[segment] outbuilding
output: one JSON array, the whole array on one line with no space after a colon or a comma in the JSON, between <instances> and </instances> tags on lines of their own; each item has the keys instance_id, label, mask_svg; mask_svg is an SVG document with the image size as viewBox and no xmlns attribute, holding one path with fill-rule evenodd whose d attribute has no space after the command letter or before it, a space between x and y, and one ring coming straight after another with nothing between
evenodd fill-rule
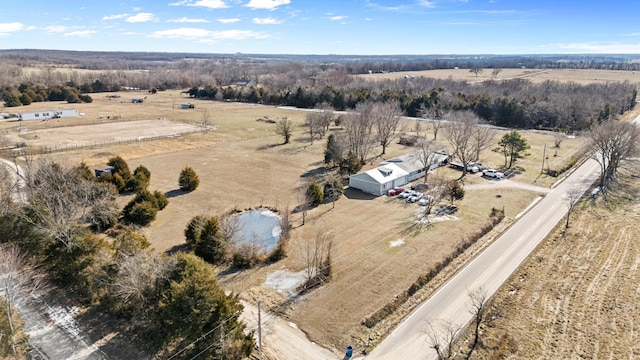
<instances>
[{"instance_id":1,"label":"outbuilding","mask_svg":"<svg viewBox=\"0 0 640 360\"><path fill-rule=\"evenodd\" d=\"M195 108L195 105L190 103L183 103L182 105L181 103L181 108L184 109L191 109Z\"/></svg>"},{"instance_id":2,"label":"outbuilding","mask_svg":"<svg viewBox=\"0 0 640 360\"><path fill-rule=\"evenodd\" d=\"M405 170L392 163L391 163L363 172L350 176L349 181L349 186L358 190L378 196L386 193L390 189L397 186L403 186L409 182L407 178L408 174Z\"/></svg>"},{"instance_id":3,"label":"outbuilding","mask_svg":"<svg viewBox=\"0 0 640 360\"><path fill-rule=\"evenodd\" d=\"M43 121L51 119L61 118L65 118L78 117L78 109L62 109L60 110L50 110L30 112L23 112L18 114L18 118L20 121L39 120Z\"/></svg>"},{"instance_id":4,"label":"outbuilding","mask_svg":"<svg viewBox=\"0 0 640 360\"><path fill-rule=\"evenodd\" d=\"M94 169L95 175L96 177L100 177L112 175L115 168L114 166L106 165L101 165L103 166L99 166Z\"/></svg>"}]
</instances>

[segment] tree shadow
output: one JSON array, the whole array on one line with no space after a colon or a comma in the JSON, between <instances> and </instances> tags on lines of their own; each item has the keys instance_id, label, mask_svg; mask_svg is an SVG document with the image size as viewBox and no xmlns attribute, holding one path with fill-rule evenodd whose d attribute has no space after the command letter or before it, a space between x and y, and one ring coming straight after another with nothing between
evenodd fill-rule
<instances>
[{"instance_id":1,"label":"tree shadow","mask_svg":"<svg viewBox=\"0 0 640 360\"><path fill-rule=\"evenodd\" d=\"M165 193L165 195L167 198L171 198L184 195L190 192L179 189L174 189Z\"/></svg>"},{"instance_id":2,"label":"tree shadow","mask_svg":"<svg viewBox=\"0 0 640 360\"><path fill-rule=\"evenodd\" d=\"M301 178L310 178L308 177L315 178L320 177L324 175L330 171L327 168L323 167L319 167L307 171L300 175Z\"/></svg>"},{"instance_id":3,"label":"tree shadow","mask_svg":"<svg viewBox=\"0 0 640 360\"><path fill-rule=\"evenodd\" d=\"M280 143L278 144L267 144L259 146L255 149L258 151L266 150L279 146L285 145L284 143Z\"/></svg>"},{"instance_id":4,"label":"tree shadow","mask_svg":"<svg viewBox=\"0 0 640 360\"><path fill-rule=\"evenodd\" d=\"M177 253L186 252L190 249L189 245L185 243L183 244L175 245L171 248L165 251L166 254L168 255L172 255Z\"/></svg>"}]
</instances>

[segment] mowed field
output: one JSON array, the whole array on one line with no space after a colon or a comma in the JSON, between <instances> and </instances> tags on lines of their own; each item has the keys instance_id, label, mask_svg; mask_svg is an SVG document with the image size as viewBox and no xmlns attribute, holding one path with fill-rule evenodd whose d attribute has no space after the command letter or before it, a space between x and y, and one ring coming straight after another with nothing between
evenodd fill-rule
<instances>
[{"instance_id":1,"label":"mowed field","mask_svg":"<svg viewBox=\"0 0 640 360\"><path fill-rule=\"evenodd\" d=\"M452 251L461 240L476 231L487 219L492 207L505 209L507 224L558 179L541 175L542 161L545 153L545 168L560 168L580 151L584 138L566 138L559 149L551 149L554 135L538 131L522 131L532 146L527 157L517 163L525 170L513 178L510 186L487 180L476 174L467 176L465 183L469 188L464 199L457 204L460 210L452 217L417 232L406 231L416 219L420 207L387 197L373 197L350 189L334 206L326 203L310 211L303 227L301 213L292 214L294 231L287 258L269 266L221 275L223 285L249 301L261 300L267 307L276 308L308 334L311 339L334 349L339 349L360 336L360 322L392 299ZM90 167L104 164L110 156L120 155L128 161L131 169L143 164L152 172L150 189L166 192L170 197L170 203L149 227L141 229L157 251L164 252L184 244L183 230L189 220L196 215L222 215L230 210L265 206L292 210L301 203L301 190L312 180L321 181L336 174L322 163L325 139L310 142L301 127L296 128L291 144L282 145L282 138L274 133L274 124L257 120L289 118L299 125L303 123L306 113L299 110L244 104L191 100L177 90L152 94L120 92L120 100L109 100L106 94L94 94L94 103L75 106L86 116L52 122L0 122L0 130L6 135L20 132L19 126L27 126L38 131L38 139L61 140L58 128L80 125L117 124L118 131L129 131L132 137L143 136L145 129L139 127L141 120L149 128L171 121L178 125L200 126L206 120L216 126L216 130L156 139L89 147L44 155L68 163L86 162ZM303 257L305 244L324 231L333 232L332 263L333 277L330 282L282 308L285 296L261 285L268 275L276 270L301 271L306 266ZM193 167L202 181L197 191L187 194L177 191L179 171L187 165ZM382 158L366 165L365 169L374 167L379 161L412 152L411 148L393 144ZM504 160L501 155L487 150L480 161L491 167L500 167ZM68 104L39 103L17 109L47 110L56 107L73 107ZM86 126L82 131L88 138L102 136L106 130L99 126ZM442 167L438 171L453 180L461 173ZM197 108L186 110L179 109L181 102L193 102ZM130 98L148 96L143 104L131 104ZM27 144L37 140L32 136L21 136ZM427 137L433 136L426 123L422 128ZM406 120L407 131L414 127L414 121ZM449 148L445 140L439 136L443 149ZM505 132L497 131L496 142ZM341 128L333 127L330 132L341 132Z\"/></svg>"},{"instance_id":2,"label":"mowed field","mask_svg":"<svg viewBox=\"0 0 640 360\"><path fill-rule=\"evenodd\" d=\"M640 163L626 164L624 183L614 197L615 206L588 199L578 206L571 219L569 229L563 237L564 223L549 237L503 287L490 304L487 313L487 322L482 329L481 341L482 345L473 358L483 359L636 359L640 357L640 311L638 300L640 293L640 225L640 207L638 174Z\"/></svg>"},{"instance_id":3,"label":"mowed field","mask_svg":"<svg viewBox=\"0 0 640 360\"><path fill-rule=\"evenodd\" d=\"M470 83L480 82L490 80L526 79L536 83L547 81L575 82L581 84L614 82L629 81L635 83L640 83L640 72L604 70L549 69L504 69L499 72L497 76L493 77L493 69L485 69L476 76L467 69L441 69L437 70L413 71L401 72L381 73L357 75L365 79L372 80L399 79L413 76L418 77L420 76L439 79L451 79L459 81L466 81Z\"/></svg>"}]
</instances>

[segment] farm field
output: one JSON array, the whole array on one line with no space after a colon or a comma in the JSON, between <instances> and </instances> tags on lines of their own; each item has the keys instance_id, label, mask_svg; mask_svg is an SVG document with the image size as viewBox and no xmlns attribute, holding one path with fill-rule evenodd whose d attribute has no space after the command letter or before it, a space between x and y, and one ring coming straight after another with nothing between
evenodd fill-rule
<instances>
[{"instance_id":1,"label":"farm field","mask_svg":"<svg viewBox=\"0 0 640 360\"><path fill-rule=\"evenodd\" d=\"M493 69L485 69L477 75L469 72L469 69L439 69L433 70L381 73L358 75L363 78L369 80L400 79L413 76L417 77L421 76L430 78L443 79L450 79L473 83L491 80L526 79L535 83L539 83L550 80L564 82L573 82L581 84L615 82L628 81L634 83L640 83L640 72L607 70L577 69L502 69L495 78L492 74Z\"/></svg>"},{"instance_id":2,"label":"farm field","mask_svg":"<svg viewBox=\"0 0 640 360\"><path fill-rule=\"evenodd\" d=\"M587 200L579 206L570 221L570 227L563 237L564 224L559 225L555 232L542 244L504 286L491 302L486 313L487 322L482 329L481 346L472 358L483 359L503 358L510 359L550 359L593 358L630 359L640 357L638 305L640 246L637 240L640 235L640 202L638 198L639 185L637 175L640 163L628 163L623 173L626 178L610 203Z\"/></svg>"},{"instance_id":3,"label":"farm field","mask_svg":"<svg viewBox=\"0 0 640 360\"><path fill-rule=\"evenodd\" d=\"M301 212L292 213L294 231L287 258L269 266L221 275L221 280L226 288L240 294L247 301L261 300L266 307L276 310L303 329L313 340L336 350L364 335L360 322L388 302L455 249L459 242L486 222L492 208L505 209L504 227L558 179L540 175L545 144L547 148L546 167L560 168L580 151L583 139L579 137L565 139L560 148L551 150L554 135L539 131L522 131L531 145L530 155L517 163L526 170L509 181L526 186L500 186L477 175L469 175L464 182L469 188L464 199L457 203L460 210L453 216L416 232L406 231L417 218L418 206L387 197L374 197L350 190L334 205L324 204L310 211L303 227ZM208 123L217 126L216 130L164 138L83 148L44 155L74 164L83 161L92 166L103 164L112 156L121 155L133 169L142 164L152 172L150 189L169 193L170 203L150 226L141 230L159 253L184 245L183 230L190 219L197 215L221 215L231 210L267 206L279 209L293 209L301 203L301 189L312 180L320 182L334 175L333 170L326 170L322 161L325 139L309 142L301 127L296 128L291 144L282 145L282 137L275 134L274 124L257 120L289 118L299 126L303 123L306 113L298 110L245 104L193 100L178 91L167 91L148 96L143 104L131 104L128 98L144 96L140 93L120 92L120 101L107 98L107 94L95 94L93 103L76 105L84 117L55 121L23 123L39 135L19 137L30 146L40 141L64 142L64 134L82 126L80 133L89 138L124 132L135 138L166 124L195 127ZM277 270L297 272L304 270L303 247L323 231L331 231L334 237L332 251L332 280L322 287L308 293L290 304L281 293L262 285L267 276ZM179 171L186 166L194 168L200 178L200 186L195 192L186 194L176 190ZM384 157L366 165L365 169L374 167L379 161L411 152L412 149L393 143ZM20 123L0 121L0 133L4 136L20 136ZM490 167L500 167L504 160L502 155L489 151L482 155L481 161ZM41 103L18 109L22 111L47 109L52 103ZM449 168L439 168L447 178L456 179L461 173ZM178 109L182 102L195 103L196 109ZM422 126L428 137L432 136L427 126ZM407 119L407 129L411 129L412 121ZM498 131L496 142L505 132ZM444 149L447 141L439 138ZM337 126L329 131L342 131ZM114 129L105 130L105 124Z\"/></svg>"}]
</instances>

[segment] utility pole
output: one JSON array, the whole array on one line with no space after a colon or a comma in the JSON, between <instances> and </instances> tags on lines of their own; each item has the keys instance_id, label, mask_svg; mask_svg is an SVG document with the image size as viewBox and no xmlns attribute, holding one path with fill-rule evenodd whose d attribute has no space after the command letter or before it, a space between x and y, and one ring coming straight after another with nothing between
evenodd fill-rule
<instances>
[{"instance_id":1,"label":"utility pole","mask_svg":"<svg viewBox=\"0 0 640 360\"><path fill-rule=\"evenodd\" d=\"M262 350L261 331L261 304L260 300L257 301L258 309L258 341L259 355L259 359L262 360Z\"/></svg>"},{"instance_id":2,"label":"utility pole","mask_svg":"<svg viewBox=\"0 0 640 360\"><path fill-rule=\"evenodd\" d=\"M546 144L545 142L543 152L542 163L541 174L544 173L544 165L546 154Z\"/></svg>"}]
</instances>

